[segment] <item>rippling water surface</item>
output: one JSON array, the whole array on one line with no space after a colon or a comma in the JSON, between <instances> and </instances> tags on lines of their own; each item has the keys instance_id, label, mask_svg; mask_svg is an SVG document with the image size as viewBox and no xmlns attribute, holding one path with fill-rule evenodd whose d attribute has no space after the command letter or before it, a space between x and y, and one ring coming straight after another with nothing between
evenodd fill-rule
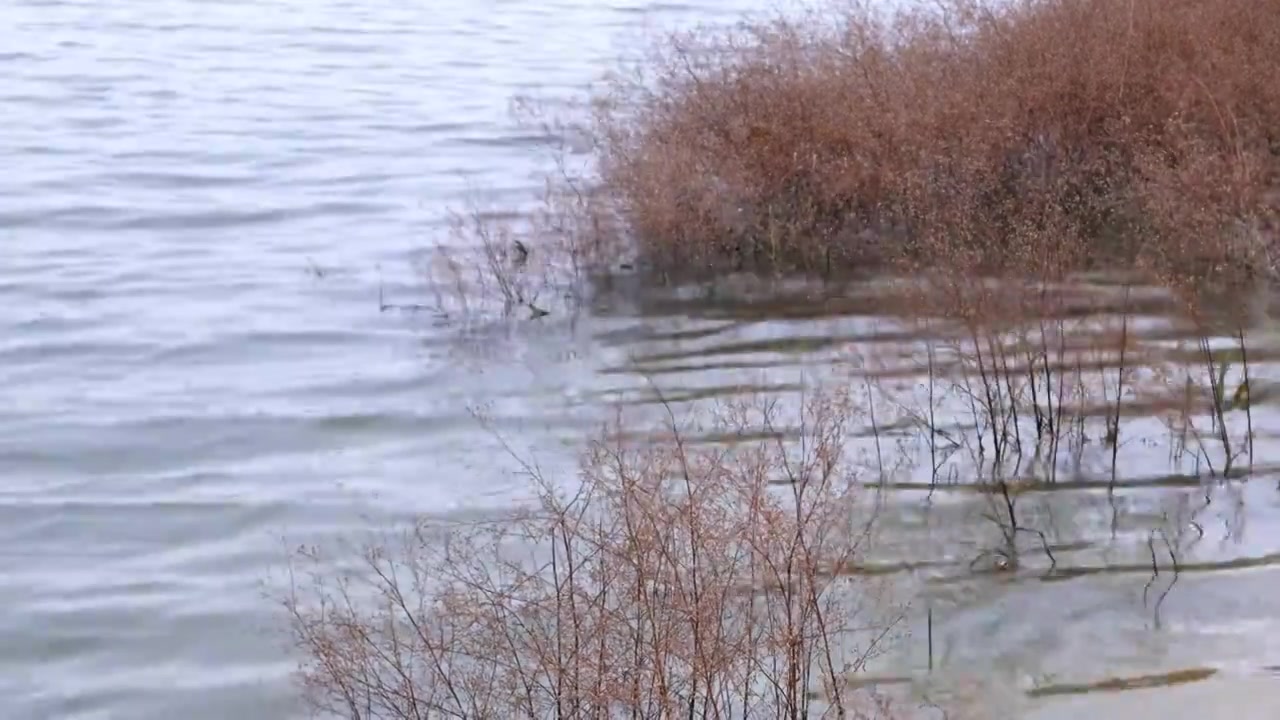
<instances>
[{"instance_id":1,"label":"rippling water surface","mask_svg":"<svg viewBox=\"0 0 1280 720\"><path fill-rule=\"evenodd\" d=\"M339 1L313 0L98 2L8 0L0 18L0 609L0 718L292 717L301 713L289 675L294 666L275 606L261 592L291 543L327 538L410 517L506 503L519 488L468 411L477 408L553 468L573 459L553 438L575 438L599 419L603 398L642 403L640 370L660 376L674 398L728 397L754 386L784 391L846 344L875 339L874 308L856 301L738 303L706 299L635 303L581 320L499 328L479 340L486 353L460 351L452 330L421 314L379 312L379 294L421 302L411 259L442 233L443 212L470 188L489 190L496 201L523 202L537 189L538 138L509 120L508 101L518 93L571 96L649 27L735 19L752 2L624 0ZM1028 677L1084 669L1088 679L1207 665L1249 671L1280 664L1280 585L1269 561L1237 569L1231 558L1264 559L1276 551L1274 478L1248 485L1251 535L1215 552L1170 600L1160 632L1139 601L1143 579L1133 565L1084 551L1073 561L1081 573L1054 586L1032 578L996 586L937 582L940 645L949 663L1017 685ZM949 520L906 511L897 516L902 557L919 557L929 528ZM1087 507L1094 499L1082 489L1064 501Z\"/></svg>"}]
</instances>

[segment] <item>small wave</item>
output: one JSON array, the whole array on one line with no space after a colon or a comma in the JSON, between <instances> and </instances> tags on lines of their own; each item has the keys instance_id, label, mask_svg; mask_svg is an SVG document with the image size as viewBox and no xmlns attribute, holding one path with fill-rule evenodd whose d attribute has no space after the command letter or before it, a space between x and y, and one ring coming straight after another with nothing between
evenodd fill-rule
<instances>
[{"instance_id":1,"label":"small wave","mask_svg":"<svg viewBox=\"0 0 1280 720\"><path fill-rule=\"evenodd\" d=\"M108 225L105 229L128 230L166 230L221 229L254 226L284 224L295 220L322 217L344 217L373 214L385 211L388 207L382 203L343 201L329 201L299 207L256 210L228 209L215 211L189 212L161 215L145 215L122 219Z\"/></svg>"}]
</instances>

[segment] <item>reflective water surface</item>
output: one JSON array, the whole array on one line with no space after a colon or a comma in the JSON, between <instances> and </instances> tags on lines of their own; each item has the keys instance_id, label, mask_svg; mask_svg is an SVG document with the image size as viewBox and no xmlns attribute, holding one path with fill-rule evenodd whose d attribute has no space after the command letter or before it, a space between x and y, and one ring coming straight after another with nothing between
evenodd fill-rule
<instances>
[{"instance_id":1,"label":"reflective water surface","mask_svg":"<svg viewBox=\"0 0 1280 720\"><path fill-rule=\"evenodd\" d=\"M902 356L920 334L881 312L875 282L819 293L785 290L680 295L635 289L579 317L494 325L465 335L423 313L380 311L379 297L422 302L412 259L443 234L444 210L480 187L499 203L524 203L538 187L539 138L510 120L507 102L519 92L569 97L652 27L733 20L753 2L606 0L439 2L311 0L103 3L86 0L9 0L0 20L0 474L0 716L8 718L299 717L283 618L263 588L292 544L349 535L425 513L447 515L511 503L522 485L469 413L478 408L548 468L572 469L573 447L615 401L652 410L651 378L678 404L764 391L786 394L835 371L853 348L880 359L883 376L918 380L918 358ZM910 635L879 671L886 680L906 680L937 701L974 702L995 714L1101 712L1144 717L1113 698L1166 693L1182 708L1237 703L1236 718L1280 704L1270 668L1280 666L1280 493L1267 460L1280 460L1268 403L1259 402L1254 474L1223 485L1171 476L1167 447L1127 447L1118 491L1106 493L1106 453L1091 452L1080 473L1028 494L1025 506L1057 547L1054 573L1033 552L1014 574L976 573L970 561L991 543L982 494L913 474L885 489L884 542L873 562L911 589ZM1150 529L1183 511L1202 536L1182 550L1178 580L1155 614L1146 587ZM925 612L935 616L935 672L923 683ZM1269 370L1265 336L1254 356L1260 378ZM1146 678L1147 689L1123 691L1123 678ZM1149 437L1169 435L1154 419Z\"/></svg>"}]
</instances>

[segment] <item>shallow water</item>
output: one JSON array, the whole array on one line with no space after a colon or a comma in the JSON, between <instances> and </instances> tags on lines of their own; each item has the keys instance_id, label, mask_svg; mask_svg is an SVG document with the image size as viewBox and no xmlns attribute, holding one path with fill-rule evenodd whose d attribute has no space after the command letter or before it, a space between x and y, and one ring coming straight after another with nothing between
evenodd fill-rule
<instances>
[{"instance_id":1,"label":"shallow water","mask_svg":"<svg viewBox=\"0 0 1280 720\"><path fill-rule=\"evenodd\" d=\"M400 0L118 3L11 0L0 14L0 160L0 466L0 716L7 718L298 717L282 615L262 592L291 545L358 533L423 513L448 515L510 503L522 487L470 413L477 408L548 469L572 467L571 448L616 399L652 410L645 374L676 400L738 396L752 388L783 393L829 371L831 356L850 344L883 349L912 336L881 316L873 286L824 300L772 291L759 301L630 293L578 319L488 326L465 335L425 313L380 312L379 296L407 304L425 301L411 262L428 243L443 237L443 210L474 186L496 203L524 203L536 189L540 138L508 120L508 100L520 92L566 97L606 68L647 26L728 20L753 3L565 0L409 3ZM1062 573L1051 582L1033 567L997 581L967 573L969 558L987 542L970 493L897 488L880 563L900 563L903 582L924 590L909 616L915 633L884 673L915 676L927 664L918 641L921 602L934 607L938 651L935 694L957 695L980 679L986 701L1039 688L1203 667L1246 676L1280 664L1280 574L1267 558L1280 550L1275 479L1259 473L1253 482L1215 489L1217 501L1200 519L1207 535L1162 609L1160 628L1142 601L1142 520L1109 544L1105 494L1083 481L1037 495L1056 516ZM1118 493L1139 519L1202 492L1168 482L1142 483L1167 471L1144 458L1125 469L1134 486Z\"/></svg>"}]
</instances>

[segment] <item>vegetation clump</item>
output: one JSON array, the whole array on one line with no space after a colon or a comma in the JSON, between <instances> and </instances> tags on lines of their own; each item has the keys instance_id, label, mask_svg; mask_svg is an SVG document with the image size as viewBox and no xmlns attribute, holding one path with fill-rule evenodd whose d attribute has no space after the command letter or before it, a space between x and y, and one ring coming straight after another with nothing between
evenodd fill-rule
<instances>
[{"instance_id":1,"label":"vegetation clump","mask_svg":"<svg viewBox=\"0 0 1280 720\"><path fill-rule=\"evenodd\" d=\"M625 79L616 79L598 96L593 124L601 195L595 209L607 208L648 266L666 273L684 267L706 272L773 270L825 273L884 263L1043 275L1119 262L1167 275L1204 277L1271 270L1280 204L1280 86L1273 69L1280 52L1280 0L943 0L888 13L855 3L722 31L702 30L669 37Z\"/></svg>"},{"instance_id":2,"label":"vegetation clump","mask_svg":"<svg viewBox=\"0 0 1280 720\"><path fill-rule=\"evenodd\" d=\"M535 502L493 522L446 525L424 520L400 542L373 542L351 572L338 578L317 553L303 549L286 606L304 659L301 672L307 698L319 711L353 719L508 718L580 720L618 718L889 718L888 701L860 686L857 676L894 634L903 611L877 596L874 583L845 574L860 558L875 515L854 485L867 467L843 447L858 406L848 391L815 395L799 411L801 453L784 442L778 405L766 401L721 407L707 428L743 441L732 448L696 443L687 433L698 430L670 415L663 441L624 440L616 424L582 453L577 487L564 488L525 463ZM768 439L745 439L762 426Z\"/></svg>"},{"instance_id":3,"label":"vegetation clump","mask_svg":"<svg viewBox=\"0 0 1280 720\"><path fill-rule=\"evenodd\" d=\"M1140 322L1148 283L1195 291L1274 271L1280 218L1280 0L939 0L887 13L853 1L801 15L673 35L592 96L590 168L570 172L565 151L523 233L482 213L455 219L456 244L480 251L470 260L441 251L433 268L438 303L472 313L483 301L539 319L624 264L676 281L747 271L829 275L872 266L900 274L901 315L923 330L904 371L912 387L902 392L865 367L867 347L851 348L867 396L855 399L848 388L807 398L790 428L781 427L776 404L721 406L708 425L718 442L695 442L664 401L668 421L653 442L628 442L620 421L588 445L567 488L527 465L533 500L502 519L446 527L424 520L400 542L373 542L350 574L335 578L323 557L304 549L286 601L307 696L319 710L351 718L896 717L906 712L865 690L857 677L898 630L902 611L859 572L877 509L860 501L868 488L918 487L900 474L924 467L928 491L963 482L979 488L996 545L969 562L1061 580L1084 570L1058 567L1067 545L1036 510L1035 494L1064 480L1107 490L1113 541L1122 531L1120 493L1129 487L1180 482L1181 476L1120 482L1119 457L1163 422L1172 438L1170 464L1197 484L1206 476L1224 481L1254 466L1251 363L1240 306L1220 319L1194 303L1175 342ZM1203 506L1145 534L1153 582L1169 567L1176 583L1188 528L1204 538ZM1100 267L1136 271L1088 302L1063 281L1074 272ZM876 402L900 414L890 422L924 447L883 443ZM1167 589L1152 591L1157 620ZM979 274L1026 282L981 282Z\"/></svg>"}]
</instances>

